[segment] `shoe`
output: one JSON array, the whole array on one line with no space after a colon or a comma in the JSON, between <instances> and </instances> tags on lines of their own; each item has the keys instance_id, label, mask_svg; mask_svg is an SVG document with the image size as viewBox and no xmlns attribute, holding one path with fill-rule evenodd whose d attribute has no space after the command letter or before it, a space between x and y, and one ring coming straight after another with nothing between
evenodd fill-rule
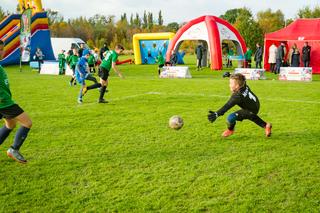
<instances>
[{"instance_id":1,"label":"shoe","mask_svg":"<svg viewBox=\"0 0 320 213\"><path fill-rule=\"evenodd\" d=\"M98 103L107 103L109 102L104 99L100 99L99 98Z\"/></svg>"},{"instance_id":2,"label":"shoe","mask_svg":"<svg viewBox=\"0 0 320 213\"><path fill-rule=\"evenodd\" d=\"M82 99L78 99L78 103L81 104L83 103Z\"/></svg>"},{"instance_id":3,"label":"shoe","mask_svg":"<svg viewBox=\"0 0 320 213\"><path fill-rule=\"evenodd\" d=\"M234 130L230 130L229 129L225 130L222 134L222 137L227 137L231 136L234 132Z\"/></svg>"},{"instance_id":4,"label":"shoe","mask_svg":"<svg viewBox=\"0 0 320 213\"><path fill-rule=\"evenodd\" d=\"M271 123L267 123L265 129L265 133L266 137L270 137L271 135L272 124Z\"/></svg>"},{"instance_id":5,"label":"shoe","mask_svg":"<svg viewBox=\"0 0 320 213\"><path fill-rule=\"evenodd\" d=\"M84 96L87 92L88 91L87 86L84 86L83 90L82 91L82 95Z\"/></svg>"},{"instance_id":6,"label":"shoe","mask_svg":"<svg viewBox=\"0 0 320 213\"><path fill-rule=\"evenodd\" d=\"M23 156L19 153L19 151L12 148L9 148L7 151L7 156L20 163L27 163L27 162Z\"/></svg>"}]
</instances>

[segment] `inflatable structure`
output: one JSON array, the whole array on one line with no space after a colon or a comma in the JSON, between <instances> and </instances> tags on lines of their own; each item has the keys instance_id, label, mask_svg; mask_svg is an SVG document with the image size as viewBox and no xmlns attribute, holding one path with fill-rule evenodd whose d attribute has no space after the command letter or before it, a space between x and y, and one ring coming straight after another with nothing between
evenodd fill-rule
<instances>
[{"instance_id":1,"label":"inflatable structure","mask_svg":"<svg viewBox=\"0 0 320 213\"><path fill-rule=\"evenodd\" d=\"M179 29L174 38L170 42L166 56L167 62L170 58L172 51L177 52L181 43L185 40L197 40L203 42L204 46L208 51L208 58L211 63L210 67L214 70L222 70L222 40L231 40L235 45L237 50L237 55L243 55L246 51L246 45L244 40L237 30L230 24L226 21L217 17L213 16L203 16L192 20Z\"/></svg>"},{"instance_id":2,"label":"inflatable structure","mask_svg":"<svg viewBox=\"0 0 320 213\"><path fill-rule=\"evenodd\" d=\"M170 40L174 37L175 33L143 33L139 34L135 34L133 37L133 45L135 60L135 64L154 64L156 63L155 58L158 56L159 50L165 58L165 54L166 55L168 47Z\"/></svg>"},{"instance_id":3,"label":"inflatable structure","mask_svg":"<svg viewBox=\"0 0 320 213\"><path fill-rule=\"evenodd\" d=\"M45 60L54 60L54 56L51 44L49 27L48 26L48 22L47 13L43 12L42 5L40 0L33 0L25 1L19 0L19 6L22 11L27 8L32 8L31 27L31 40L30 45L31 51L30 53L31 57L34 55L37 47L41 48L42 51L45 56ZM0 24L0 39L4 41L5 44L4 49L5 52L4 57L0 62L1 65L18 64L20 61L20 53L21 55L20 46L20 22L21 14L14 14L5 18Z\"/></svg>"}]
</instances>

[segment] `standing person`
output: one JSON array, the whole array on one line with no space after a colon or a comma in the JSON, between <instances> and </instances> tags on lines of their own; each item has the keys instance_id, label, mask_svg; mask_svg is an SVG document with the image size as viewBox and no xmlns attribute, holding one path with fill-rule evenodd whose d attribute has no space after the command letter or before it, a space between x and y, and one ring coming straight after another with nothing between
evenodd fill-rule
<instances>
[{"instance_id":1,"label":"standing person","mask_svg":"<svg viewBox=\"0 0 320 213\"><path fill-rule=\"evenodd\" d=\"M163 56L161 51L159 51L158 54L157 58L156 56L156 61L158 64L158 74L160 77L161 72L161 68L164 66L165 62L165 60Z\"/></svg>"},{"instance_id":2,"label":"standing person","mask_svg":"<svg viewBox=\"0 0 320 213\"><path fill-rule=\"evenodd\" d=\"M83 95L89 90L101 87L100 90L100 94L99 98L98 103L109 103L104 99L104 95L106 91L108 84L108 78L111 67L117 73L120 78L124 78L122 74L118 69L116 65L116 62L120 53L125 49L122 45L118 44L117 46L116 44L115 50L107 51L105 57L100 65L98 74L100 78L100 83L96 83L88 87L84 87L83 94L82 92Z\"/></svg>"},{"instance_id":3,"label":"standing person","mask_svg":"<svg viewBox=\"0 0 320 213\"><path fill-rule=\"evenodd\" d=\"M308 45L308 42L306 42L305 41L304 46L302 49L302 60L305 68L306 67L310 67L310 61L311 57L310 56L311 50L311 46Z\"/></svg>"},{"instance_id":4,"label":"standing person","mask_svg":"<svg viewBox=\"0 0 320 213\"><path fill-rule=\"evenodd\" d=\"M107 43L104 43L102 48L100 50L100 56L101 62L103 60L105 56L104 57L104 53L107 51L109 51L109 49Z\"/></svg>"},{"instance_id":5,"label":"standing person","mask_svg":"<svg viewBox=\"0 0 320 213\"><path fill-rule=\"evenodd\" d=\"M78 63L79 57L77 49L73 49L73 53L70 57L69 62L70 67L73 73L71 79L69 83L70 83L70 86L78 84L76 82L76 78L75 74L76 64Z\"/></svg>"},{"instance_id":6,"label":"standing person","mask_svg":"<svg viewBox=\"0 0 320 213\"><path fill-rule=\"evenodd\" d=\"M81 42L80 47L78 51L78 54L80 58L83 56L83 52L85 48L84 47L84 43L82 43Z\"/></svg>"},{"instance_id":7,"label":"standing person","mask_svg":"<svg viewBox=\"0 0 320 213\"><path fill-rule=\"evenodd\" d=\"M4 70L0 64L0 119L4 118L5 124L0 130L0 145L2 144L12 131L15 127L18 122L20 125L20 127L17 131L14 140L13 144L11 146L7 151L7 156L15 160L20 163L26 163L27 161L21 154L19 150L27 137L32 125L32 122L28 115L24 111L24 110L17 105L12 99L12 95L10 90L8 78ZM3 56L3 49L4 45L2 40L0 40L0 61Z\"/></svg>"},{"instance_id":8,"label":"standing person","mask_svg":"<svg viewBox=\"0 0 320 213\"><path fill-rule=\"evenodd\" d=\"M233 66L232 63L232 56L234 56L234 53L233 48L229 48L231 49L228 49L227 62L227 67L232 67Z\"/></svg>"},{"instance_id":9,"label":"standing person","mask_svg":"<svg viewBox=\"0 0 320 213\"><path fill-rule=\"evenodd\" d=\"M210 122L214 122L218 117L223 115L230 109L237 104L241 109L237 111L230 114L227 119L227 129L222 134L223 137L227 137L232 135L234 133L234 129L237 121L242 121L246 119L251 120L259 126L265 129L265 133L266 137L271 137L271 131L272 125L264 121L257 115L259 111L260 105L258 97L254 94L246 84L245 76L239 73L230 76L229 85L232 94L230 98L227 103L216 112L210 111L209 110L208 119Z\"/></svg>"},{"instance_id":10,"label":"standing person","mask_svg":"<svg viewBox=\"0 0 320 213\"><path fill-rule=\"evenodd\" d=\"M75 74L76 72L76 78L77 80L81 85L80 91L78 97L78 103L80 103L80 105L83 101L82 98L85 93L86 93L87 89L86 83L85 80L89 80L95 82L93 83L97 84L97 81L95 77L93 77L89 71L88 64L88 59L90 56L90 52L87 48L83 51L83 55L80 59L76 65ZM95 88L97 88L101 86L101 85L97 87Z\"/></svg>"},{"instance_id":11,"label":"standing person","mask_svg":"<svg viewBox=\"0 0 320 213\"><path fill-rule=\"evenodd\" d=\"M40 74L41 69L41 65L43 62L44 56L40 48L38 47L36 50L35 56L34 57L37 62L38 60L38 71Z\"/></svg>"},{"instance_id":12,"label":"standing person","mask_svg":"<svg viewBox=\"0 0 320 213\"><path fill-rule=\"evenodd\" d=\"M88 59L89 72L91 73L95 73L95 62L96 64L95 58L93 54L94 54L94 51L91 51L91 53Z\"/></svg>"},{"instance_id":13,"label":"standing person","mask_svg":"<svg viewBox=\"0 0 320 213\"><path fill-rule=\"evenodd\" d=\"M262 55L263 53L262 48L258 42L256 45L256 49L257 48L255 53L254 58L256 64L256 68L260 68L261 69L262 67L262 63L261 65L262 61Z\"/></svg>"},{"instance_id":14,"label":"standing person","mask_svg":"<svg viewBox=\"0 0 320 213\"><path fill-rule=\"evenodd\" d=\"M292 47L291 57L289 58L291 58L290 63L291 67L299 67L300 65L300 54L299 49L298 49L296 44L294 43Z\"/></svg>"},{"instance_id":15,"label":"standing person","mask_svg":"<svg viewBox=\"0 0 320 213\"><path fill-rule=\"evenodd\" d=\"M269 55L268 62L270 66L270 70L273 74L275 71L276 58L277 54L277 48L275 44L273 42L272 44L269 48Z\"/></svg>"},{"instance_id":16,"label":"standing person","mask_svg":"<svg viewBox=\"0 0 320 213\"><path fill-rule=\"evenodd\" d=\"M178 58L177 59L177 54L175 50L172 50L172 54L171 54L169 62L164 63L167 65L174 66L175 66L177 62Z\"/></svg>"},{"instance_id":17,"label":"standing person","mask_svg":"<svg viewBox=\"0 0 320 213\"><path fill-rule=\"evenodd\" d=\"M245 68L251 68L252 56L252 51L249 46L248 48L247 46L247 50L244 56L245 56Z\"/></svg>"},{"instance_id":18,"label":"standing person","mask_svg":"<svg viewBox=\"0 0 320 213\"><path fill-rule=\"evenodd\" d=\"M60 76L61 74L65 74L66 58L64 52L65 54L65 50L62 50L60 54L58 55L59 67L59 72Z\"/></svg>"},{"instance_id":19,"label":"standing person","mask_svg":"<svg viewBox=\"0 0 320 213\"><path fill-rule=\"evenodd\" d=\"M276 61L276 67L275 74L279 74L280 72L280 67L282 67L284 60L285 55L284 48L285 45L284 42L281 42L281 43L277 50Z\"/></svg>"},{"instance_id":20,"label":"standing person","mask_svg":"<svg viewBox=\"0 0 320 213\"><path fill-rule=\"evenodd\" d=\"M198 46L197 46L195 51L197 59L197 68L198 72L200 68L200 71L202 67L201 63L202 63L203 52L203 48L202 44L198 44Z\"/></svg>"}]
</instances>

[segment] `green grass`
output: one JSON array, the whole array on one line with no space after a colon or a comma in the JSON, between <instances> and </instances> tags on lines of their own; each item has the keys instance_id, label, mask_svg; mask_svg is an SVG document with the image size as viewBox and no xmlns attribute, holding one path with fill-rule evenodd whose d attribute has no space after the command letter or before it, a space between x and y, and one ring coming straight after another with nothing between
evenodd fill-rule
<instances>
[{"instance_id":1,"label":"green grass","mask_svg":"<svg viewBox=\"0 0 320 213\"><path fill-rule=\"evenodd\" d=\"M39 75L25 66L21 74L16 66L5 68L8 74L14 99L33 119L33 127L21 151L29 162L25 165L18 164L7 157L5 152L13 140L14 134L11 134L4 144L0 146L0 212L185 212L320 212L320 157L319 152L320 76L315 75L313 83L274 81L274 75L267 74L268 80L247 82L260 100L261 106L259 116L273 124L273 133L271 138L265 138L264 130L249 121L239 122L234 135L226 139L221 138L221 132L226 129L225 121L228 113L212 124L206 119L208 109L217 110L227 101L230 94L228 80L222 78L222 72L213 72L208 69L196 72L193 57L187 58L193 77L192 79L158 79L156 65L123 65L119 67L126 77L123 81L112 72L110 79L109 92L106 96L110 104L97 104L98 90L88 92L82 105L76 103L79 86L73 87L68 86L69 77ZM178 132L168 128L168 119L175 114L182 115L186 125ZM228 112L236 111L237 107Z\"/></svg>"}]
</instances>

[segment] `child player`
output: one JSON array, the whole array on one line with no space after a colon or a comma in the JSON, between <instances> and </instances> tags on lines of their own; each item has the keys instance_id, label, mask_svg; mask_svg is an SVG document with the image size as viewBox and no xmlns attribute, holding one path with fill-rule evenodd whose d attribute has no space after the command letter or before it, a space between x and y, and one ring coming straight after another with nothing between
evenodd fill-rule
<instances>
[{"instance_id":1,"label":"child player","mask_svg":"<svg viewBox=\"0 0 320 213\"><path fill-rule=\"evenodd\" d=\"M98 74L100 78L100 82L84 88L83 93L84 95L88 90L101 87L100 90L100 94L98 102L101 103L106 103L108 102L104 99L104 95L106 91L106 89L108 85L108 79L109 73L112 67L114 71L118 74L119 77L123 78L122 74L121 73L118 69L116 65L116 62L118 58L118 56L124 49L125 48L121 45L116 45L115 50L107 51L105 53L105 57L102 61L99 68L99 72Z\"/></svg>"},{"instance_id":2,"label":"child player","mask_svg":"<svg viewBox=\"0 0 320 213\"><path fill-rule=\"evenodd\" d=\"M2 144L12 131L15 127L18 122L21 126L17 131L14 140L13 144L11 146L7 151L7 155L18 162L23 163L27 162L24 158L19 151L22 145L27 137L29 132L32 125L32 122L28 115L24 111L24 110L17 105L12 99L11 91L10 91L8 79L6 73L0 65L0 119L3 118L6 124L0 129L0 145ZM2 58L3 54L3 43L0 39L0 61Z\"/></svg>"},{"instance_id":3,"label":"child player","mask_svg":"<svg viewBox=\"0 0 320 213\"><path fill-rule=\"evenodd\" d=\"M90 56L90 52L88 49L84 49L82 55L83 55L78 62L75 69L75 73L77 81L82 85L78 98L78 103L82 103L82 96L85 94L87 86L86 88L86 85L85 80L89 80L94 82L95 84L93 85L97 84L97 82L96 78L91 75L89 71L88 62L87 64L88 59Z\"/></svg>"},{"instance_id":4,"label":"child player","mask_svg":"<svg viewBox=\"0 0 320 213\"><path fill-rule=\"evenodd\" d=\"M163 56L162 55L161 51L159 51L158 54L157 58L156 56L156 61L158 64L158 74L160 77L161 69L164 65L165 64L165 60Z\"/></svg>"},{"instance_id":5,"label":"child player","mask_svg":"<svg viewBox=\"0 0 320 213\"><path fill-rule=\"evenodd\" d=\"M235 105L237 105L242 108L237 111L230 114L227 119L227 129L222 134L223 137L227 137L233 134L236 123L236 121L241 121L245 119L249 119L255 123L259 126L265 129L265 135L270 138L272 125L264 121L257 115L259 110L260 106L258 98L250 89L246 84L245 76L239 74L234 74L230 76L229 86L232 94L228 102L220 109L217 112L209 111L208 118L209 122L213 122L220 116L221 116Z\"/></svg>"},{"instance_id":6,"label":"child player","mask_svg":"<svg viewBox=\"0 0 320 213\"><path fill-rule=\"evenodd\" d=\"M70 81L70 86L75 85L76 85L76 81L75 72L76 66L79 60L79 57L77 49L73 49L73 53L70 57L68 62L69 62L70 67L72 70L73 74Z\"/></svg>"},{"instance_id":7,"label":"child player","mask_svg":"<svg viewBox=\"0 0 320 213\"><path fill-rule=\"evenodd\" d=\"M58 54L59 68L59 74L62 75L60 74L65 74L65 68L66 62L66 58L64 52L65 54L65 50L62 50L60 54Z\"/></svg>"}]
</instances>

